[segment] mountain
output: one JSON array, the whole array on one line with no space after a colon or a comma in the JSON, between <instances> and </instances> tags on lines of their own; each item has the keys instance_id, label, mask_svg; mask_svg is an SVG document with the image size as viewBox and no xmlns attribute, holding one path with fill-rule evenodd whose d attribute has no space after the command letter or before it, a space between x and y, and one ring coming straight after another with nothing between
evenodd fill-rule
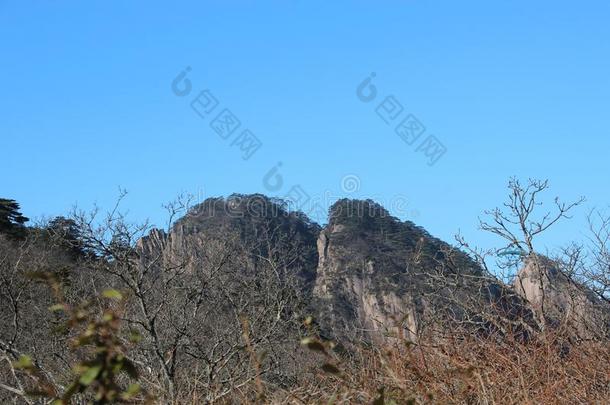
<instances>
[{"instance_id":1,"label":"mountain","mask_svg":"<svg viewBox=\"0 0 610 405\"><path fill-rule=\"evenodd\" d=\"M457 328L484 333L493 332L527 334L535 328L533 313L519 294L484 271L466 254L436 238L410 221L400 221L378 204L369 200L340 200L330 208L328 225L323 228L311 221L302 213L288 211L283 201L260 195L236 195L225 198L211 198L196 206L174 224L170 231L153 230L138 243L142 256L171 267L190 262L193 271L197 256L211 247L231 241L237 246L233 255L238 255L244 272L256 271L258 264L272 259L285 276L296 276L300 298L309 312L314 314L324 335L340 338L373 340L406 335L413 340L425 333L446 333L449 321L454 332Z\"/></svg>"},{"instance_id":2,"label":"mountain","mask_svg":"<svg viewBox=\"0 0 610 405\"><path fill-rule=\"evenodd\" d=\"M605 338L610 337L610 303L602 299L569 275L559 269L558 264L543 256L538 255L527 260L524 267L520 270L514 281L514 290L523 297L543 324L549 325L556 329L563 328L570 330L577 338L587 340Z\"/></svg>"},{"instance_id":3,"label":"mountain","mask_svg":"<svg viewBox=\"0 0 610 405\"><path fill-rule=\"evenodd\" d=\"M447 321L451 323L453 332L458 327L481 332L501 331L506 333L509 327L520 333L532 328L532 318L522 299L478 266L469 256L446 243L432 236L422 228L409 221L400 221L374 201L340 200L331 207L329 224L320 234L318 241L319 262L314 293L319 303L320 311L329 325L350 331L355 325L364 337L379 338L390 336L407 336L414 340L421 334L435 331L448 332Z\"/></svg>"},{"instance_id":4,"label":"mountain","mask_svg":"<svg viewBox=\"0 0 610 405\"><path fill-rule=\"evenodd\" d=\"M73 337L92 334L107 342L132 342L119 349L137 365L142 386L166 403L284 403L288 394L305 404L335 401L340 388L342 403L376 403L387 394L400 403L409 403L417 395L418 403L487 403L492 389L496 401L554 402L546 393L555 389L554 398L575 398L574 403L602 402L608 396L610 307L591 280L576 278L565 264L537 255L523 258L524 266L510 285L501 281L465 252L437 238L415 223L394 218L385 208L371 200L339 200L330 208L328 224L321 227L302 213L290 211L284 201L260 195L235 194L225 198L211 198L193 207L167 229L152 229L143 236L143 226L127 224L121 215L104 217L101 225L85 214L52 220L47 227L27 228L24 239L0 235L0 321L0 348L10 365L34 358L33 375L11 367L0 368L0 403L12 403L23 387L37 389L40 385L61 393L74 377L72 371L100 350L74 350ZM109 336L106 322L114 325ZM44 279L52 288L37 283ZM481 385L478 395L471 390Z\"/></svg>"},{"instance_id":5,"label":"mountain","mask_svg":"<svg viewBox=\"0 0 610 405\"><path fill-rule=\"evenodd\" d=\"M236 245L234 253L239 255L254 267L264 258L272 258L282 263L284 270L299 277L307 288L312 289L316 274L317 252L315 246L320 229L319 225L312 222L300 212L289 212L284 202L258 194L252 195L233 194L227 198L211 198L191 208L185 216L176 221L168 233L159 229L153 229L148 235L138 242L138 249L149 259L160 254L166 263L175 263L192 258L213 243L232 243Z\"/></svg>"}]
</instances>

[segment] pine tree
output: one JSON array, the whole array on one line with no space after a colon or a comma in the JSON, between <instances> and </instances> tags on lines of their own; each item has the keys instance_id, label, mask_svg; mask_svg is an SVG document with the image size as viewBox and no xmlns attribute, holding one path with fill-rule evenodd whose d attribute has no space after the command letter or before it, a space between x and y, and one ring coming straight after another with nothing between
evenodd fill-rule
<instances>
[{"instance_id":1,"label":"pine tree","mask_svg":"<svg viewBox=\"0 0 610 405\"><path fill-rule=\"evenodd\" d=\"M28 218L23 216L20 212L20 206L15 200L0 198L0 232L7 235L12 238L19 239L24 238L26 234L26 228L24 224L29 220Z\"/></svg>"},{"instance_id":2,"label":"pine tree","mask_svg":"<svg viewBox=\"0 0 610 405\"><path fill-rule=\"evenodd\" d=\"M78 225L74 220L60 216L58 216L51 220L46 227L49 236L56 239L64 247L76 257L85 255L84 244L82 240L82 235Z\"/></svg>"}]
</instances>

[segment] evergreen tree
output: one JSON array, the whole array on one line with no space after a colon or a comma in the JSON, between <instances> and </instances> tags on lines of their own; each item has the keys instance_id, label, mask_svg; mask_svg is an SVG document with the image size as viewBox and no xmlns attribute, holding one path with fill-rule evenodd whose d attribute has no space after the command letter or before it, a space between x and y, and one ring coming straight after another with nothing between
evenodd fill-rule
<instances>
[{"instance_id":1,"label":"evergreen tree","mask_svg":"<svg viewBox=\"0 0 610 405\"><path fill-rule=\"evenodd\" d=\"M20 206L15 200L0 198L0 232L7 235L12 238L20 239L26 236L26 228L24 224L29 220L20 213Z\"/></svg>"},{"instance_id":2,"label":"evergreen tree","mask_svg":"<svg viewBox=\"0 0 610 405\"><path fill-rule=\"evenodd\" d=\"M46 229L50 237L55 238L68 250L76 256L81 256L85 254L85 251L83 247L82 235L78 225L74 220L60 216L58 216L48 223Z\"/></svg>"}]
</instances>

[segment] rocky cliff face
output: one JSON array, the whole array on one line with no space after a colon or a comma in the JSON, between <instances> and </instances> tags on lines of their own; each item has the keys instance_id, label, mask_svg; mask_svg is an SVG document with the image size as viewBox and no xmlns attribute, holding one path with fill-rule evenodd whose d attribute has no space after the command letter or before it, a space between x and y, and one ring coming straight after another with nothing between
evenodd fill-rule
<instances>
[{"instance_id":1,"label":"rocky cliff face","mask_svg":"<svg viewBox=\"0 0 610 405\"><path fill-rule=\"evenodd\" d=\"M454 326L483 331L506 330L508 326L521 330L532 327L524 324L513 325L517 319L531 320L531 316L523 306L523 301L508 288L483 271L468 256L445 243L431 236L423 229L410 222L402 222L390 216L384 208L371 201L341 200L331 208L329 224L320 234L317 245L319 258L314 293L323 323L335 331L350 330L360 331L362 336L382 340L390 336L404 336L415 340L418 335L440 327L443 322L452 322Z\"/></svg>"},{"instance_id":2,"label":"rocky cliff face","mask_svg":"<svg viewBox=\"0 0 610 405\"><path fill-rule=\"evenodd\" d=\"M328 225L322 229L302 214L287 211L283 202L258 195L235 195L225 199L219 198L207 200L177 222L169 233L156 229L138 243L138 247L142 257L159 268L184 264L193 271L202 266L201 256L208 258L216 251L229 246L236 266L254 272L263 261L284 274L296 275L301 284L300 293L303 301L309 303L308 312L315 314L324 333L336 337L354 337L376 340L398 335L417 340L419 335L433 331L450 332L464 328L470 331L527 334L534 332L539 324L535 315L542 304L542 294L553 309L552 321L558 324L559 314L566 312L579 314L586 319L600 305L579 287L570 284L549 266L542 284L530 265L521 272L515 286L506 286L484 271L464 253L431 236L423 229L408 221L404 222L390 216L384 208L371 201L340 200L331 208Z\"/></svg>"},{"instance_id":3,"label":"rocky cliff face","mask_svg":"<svg viewBox=\"0 0 610 405\"><path fill-rule=\"evenodd\" d=\"M211 198L194 207L183 217L176 222L168 233L158 229L154 229L138 242L138 249L144 262L158 266L185 266L191 268L201 266L202 256L211 256L222 250L231 250L231 255L236 262L243 261L244 267L255 268L262 258L273 259L275 264L297 275L310 290L315 279L317 260L317 253L315 245L320 228L300 213L288 212L283 202L260 195L233 195L227 198Z\"/></svg>"},{"instance_id":4,"label":"rocky cliff face","mask_svg":"<svg viewBox=\"0 0 610 405\"><path fill-rule=\"evenodd\" d=\"M375 339L401 335L412 338L416 335L418 324L416 320L417 313L415 309L418 305L407 288L401 288L393 282L391 272L401 265L392 263L393 270L388 267L393 258L370 255L371 251L378 248L373 240L369 240L369 230L362 229L363 234L351 240L352 233L359 225L344 221L337 209L350 209L346 204L341 208L336 204L335 209L329 225L321 232L317 243L319 260L313 293L317 301L317 309L324 325L331 329L334 334L349 330L360 336L369 336ZM345 214L345 219L350 218L358 222L364 218L352 218L351 215L361 215L355 212ZM404 269L400 269L394 276L404 273ZM385 216L386 212L378 212L380 216ZM385 266L380 265L383 260L387 261Z\"/></svg>"},{"instance_id":5,"label":"rocky cliff face","mask_svg":"<svg viewBox=\"0 0 610 405\"><path fill-rule=\"evenodd\" d=\"M417 305L413 298L408 292L397 289L382 290L378 288L380 272L374 261L361 258L345 257L333 239L342 231L343 225L335 225L321 232L318 242L319 262L313 295L318 299L318 310L328 328L334 328L334 332L355 328L356 333L361 336L369 336L375 339L380 339L390 336L403 336L414 340L418 331L417 313L415 309Z\"/></svg>"},{"instance_id":6,"label":"rocky cliff face","mask_svg":"<svg viewBox=\"0 0 610 405\"><path fill-rule=\"evenodd\" d=\"M514 285L515 291L524 298L535 313L539 322L556 328L566 326L575 331L579 338L586 339L602 338L610 336L610 305L606 302L601 300L593 293L559 270L556 263L542 256L537 256L527 260L525 265L515 278Z\"/></svg>"}]
</instances>

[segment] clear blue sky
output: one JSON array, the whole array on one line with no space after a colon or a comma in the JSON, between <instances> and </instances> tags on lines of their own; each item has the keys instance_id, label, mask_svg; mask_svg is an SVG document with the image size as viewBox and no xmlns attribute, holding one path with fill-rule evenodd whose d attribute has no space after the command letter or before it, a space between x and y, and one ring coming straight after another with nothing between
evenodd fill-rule
<instances>
[{"instance_id":1,"label":"clear blue sky","mask_svg":"<svg viewBox=\"0 0 610 405\"><path fill-rule=\"evenodd\" d=\"M604 0L579 3L559 1L221 1L181 2L121 1L0 1L0 132L2 139L0 196L19 200L25 214L33 218L66 213L72 205L110 207L120 186L131 192L125 203L135 221L147 218L160 225L165 219L161 205L182 191L207 196L262 192L282 197L296 183L312 196L371 197L390 205L397 195L408 204L398 215L426 227L433 234L448 240L460 228L469 238L485 245L489 241L476 231L477 216L502 202L509 176L550 178L553 193L569 200L584 195L589 199L570 224L558 227L548 243L560 243L579 237L587 207L606 207L610 201L608 170L610 166L610 3ZM375 113L376 104L390 94L414 115L446 146L447 153L431 168L424 155L402 141ZM264 145L247 161L242 160L239 148L217 135L209 126L212 116L202 120L190 107L191 100L203 89L209 89L220 102L218 109L229 108ZM356 87L373 71L379 98L367 104L356 98ZM193 91L188 97L178 97L170 90L173 79L189 65ZM271 193L263 187L263 176L279 161L284 188ZM341 189L345 175L358 175L360 190L350 194Z\"/></svg>"}]
</instances>

